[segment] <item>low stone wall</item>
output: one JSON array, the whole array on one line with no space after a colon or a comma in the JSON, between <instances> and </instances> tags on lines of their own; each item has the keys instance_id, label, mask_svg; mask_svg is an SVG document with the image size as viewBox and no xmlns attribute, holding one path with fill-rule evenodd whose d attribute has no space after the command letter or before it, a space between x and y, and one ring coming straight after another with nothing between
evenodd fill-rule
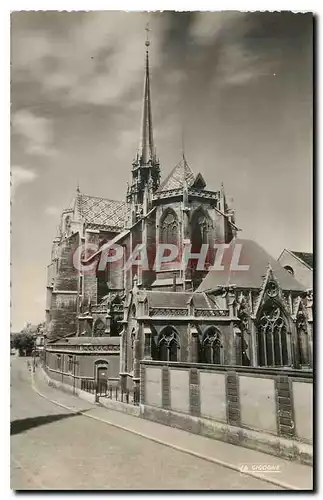
<instances>
[{"instance_id":1,"label":"low stone wall","mask_svg":"<svg viewBox=\"0 0 323 500\"><path fill-rule=\"evenodd\" d=\"M306 463L312 463L313 386L312 372L271 368L257 368L181 363L166 363L154 361L141 361L141 414L145 418L207 436L267 452L276 455L299 460Z\"/></svg>"},{"instance_id":2,"label":"low stone wall","mask_svg":"<svg viewBox=\"0 0 323 500\"><path fill-rule=\"evenodd\" d=\"M127 403L110 399L105 397L100 397L99 400L99 404L108 409L111 410L122 412L136 417L140 417L141 415L140 407L138 405L134 405Z\"/></svg>"}]
</instances>

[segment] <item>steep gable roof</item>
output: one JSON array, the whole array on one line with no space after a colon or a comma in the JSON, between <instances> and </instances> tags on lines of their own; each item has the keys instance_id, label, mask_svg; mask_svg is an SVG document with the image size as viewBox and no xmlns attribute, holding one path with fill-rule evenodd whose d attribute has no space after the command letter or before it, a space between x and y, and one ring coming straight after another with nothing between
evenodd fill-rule
<instances>
[{"instance_id":1,"label":"steep gable roof","mask_svg":"<svg viewBox=\"0 0 323 500\"><path fill-rule=\"evenodd\" d=\"M224 270L210 270L196 291L210 291L223 286L235 285L240 288L253 288L260 289L263 283L263 279L266 274L269 265L270 265L277 280L283 290L301 291L305 291L305 287L301 284L270 255L262 247L252 240L234 238L229 247L224 253L223 264ZM239 265L248 265L249 269L244 271L242 270L231 270L230 266L233 250L236 244L241 244L241 253L239 261Z\"/></svg>"},{"instance_id":2,"label":"steep gable roof","mask_svg":"<svg viewBox=\"0 0 323 500\"><path fill-rule=\"evenodd\" d=\"M91 196L79 193L76 200L78 212L85 223L119 228L123 228L125 224L127 212L127 204L123 201L111 200L99 197Z\"/></svg>"},{"instance_id":3,"label":"steep gable roof","mask_svg":"<svg viewBox=\"0 0 323 500\"><path fill-rule=\"evenodd\" d=\"M190 187L194 183L195 177L193 172L183 157L180 162L177 164L166 178L161 184L157 192L161 192L168 191L174 189L178 189L183 187L184 181L186 181L187 186Z\"/></svg>"},{"instance_id":4,"label":"steep gable roof","mask_svg":"<svg viewBox=\"0 0 323 500\"><path fill-rule=\"evenodd\" d=\"M312 269L313 269L313 254L311 253L304 252L300 252L289 250L290 254L291 253Z\"/></svg>"}]
</instances>

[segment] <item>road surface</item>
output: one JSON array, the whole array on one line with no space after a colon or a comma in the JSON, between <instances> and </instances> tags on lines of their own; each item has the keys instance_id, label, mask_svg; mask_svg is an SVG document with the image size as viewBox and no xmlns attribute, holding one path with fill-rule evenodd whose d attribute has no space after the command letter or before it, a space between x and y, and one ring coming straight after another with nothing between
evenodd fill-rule
<instances>
[{"instance_id":1,"label":"road surface","mask_svg":"<svg viewBox=\"0 0 323 500\"><path fill-rule=\"evenodd\" d=\"M11 488L15 490L178 490L243 490L281 489L260 479L247 476L227 468L173 449L102 422L96 421L79 414L77 415L48 401L37 394L31 384L31 377L28 371L26 358L11 357ZM80 406L87 410L91 405L80 400ZM64 393L64 397L73 400L73 396ZM54 393L58 389L48 388Z\"/></svg>"}]
</instances>

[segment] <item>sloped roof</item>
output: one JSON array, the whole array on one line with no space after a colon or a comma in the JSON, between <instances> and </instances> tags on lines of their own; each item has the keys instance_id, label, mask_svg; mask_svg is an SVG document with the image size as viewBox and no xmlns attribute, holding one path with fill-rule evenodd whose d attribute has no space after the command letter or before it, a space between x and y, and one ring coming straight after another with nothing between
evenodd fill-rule
<instances>
[{"instance_id":1,"label":"sloped roof","mask_svg":"<svg viewBox=\"0 0 323 500\"><path fill-rule=\"evenodd\" d=\"M213 301L208 300L204 293L188 292L160 291L146 291L145 293L147 297L149 307L156 308L187 308L189 299L193 297L193 306L197 308L212 309L219 309L218 305Z\"/></svg>"},{"instance_id":2,"label":"sloped roof","mask_svg":"<svg viewBox=\"0 0 323 500\"><path fill-rule=\"evenodd\" d=\"M184 182L185 180L189 188L194 182L195 176L191 169L183 157L180 162L177 164L166 178L161 184L156 192L161 192L168 191L174 189L178 189L183 187Z\"/></svg>"},{"instance_id":3,"label":"sloped roof","mask_svg":"<svg viewBox=\"0 0 323 500\"><path fill-rule=\"evenodd\" d=\"M313 254L311 253L301 252L297 252L290 250L290 254L291 253L301 260L303 262L309 267L312 269L313 269Z\"/></svg>"},{"instance_id":4,"label":"sloped roof","mask_svg":"<svg viewBox=\"0 0 323 500\"><path fill-rule=\"evenodd\" d=\"M67 336L65 337L58 338L49 342L50 345L56 345L60 344L67 345L80 345L84 344L99 345L120 345L120 337L111 337L107 336L99 337L94 337L78 336L80 337L72 336Z\"/></svg>"},{"instance_id":5,"label":"sloped roof","mask_svg":"<svg viewBox=\"0 0 323 500\"><path fill-rule=\"evenodd\" d=\"M77 207L81 217L86 223L91 224L110 226L119 228L123 228L125 224L127 212L127 204L123 201L111 200L99 197L91 196L79 193L77 197Z\"/></svg>"},{"instance_id":6,"label":"sloped roof","mask_svg":"<svg viewBox=\"0 0 323 500\"><path fill-rule=\"evenodd\" d=\"M233 239L229 248L225 250L222 262L224 269L217 271L209 271L196 291L210 291L222 286L235 285L240 288L261 288L263 279L269 264L271 267L275 276L283 290L300 291L305 291L305 288L269 254L259 245L254 241L246 239ZM230 267L233 251L236 244L241 244L241 252L239 260L239 265L249 265L249 270L231 270Z\"/></svg>"}]
</instances>

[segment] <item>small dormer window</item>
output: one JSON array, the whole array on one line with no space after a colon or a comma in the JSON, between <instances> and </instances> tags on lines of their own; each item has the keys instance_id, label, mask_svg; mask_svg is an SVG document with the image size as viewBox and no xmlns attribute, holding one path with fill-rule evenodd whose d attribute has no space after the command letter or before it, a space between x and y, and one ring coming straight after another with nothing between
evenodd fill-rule
<instances>
[{"instance_id":1,"label":"small dormer window","mask_svg":"<svg viewBox=\"0 0 323 500\"><path fill-rule=\"evenodd\" d=\"M292 267L290 266L286 266L284 267L286 271L290 273L293 277L294 275L294 271Z\"/></svg>"}]
</instances>

